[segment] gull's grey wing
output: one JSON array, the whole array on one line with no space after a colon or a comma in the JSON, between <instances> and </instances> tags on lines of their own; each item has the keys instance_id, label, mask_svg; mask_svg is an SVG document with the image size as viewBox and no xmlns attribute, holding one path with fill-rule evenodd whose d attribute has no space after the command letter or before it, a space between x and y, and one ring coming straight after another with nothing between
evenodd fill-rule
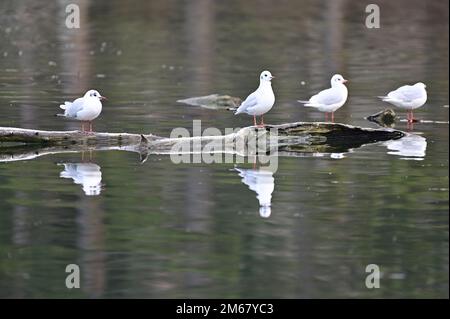
<instances>
[{"instance_id":1,"label":"gull's grey wing","mask_svg":"<svg viewBox=\"0 0 450 319\"><path fill-rule=\"evenodd\" d=\"M423 90L417 87L408 85L406 85L401 87L394 91L389 92L388 97L391 98L398 99L404 101L412 101L416 99L421 98L423 95Z\"/></svg>"},{"instance_id":2,"label":"gull's grey wing","mask_svg":"<svg viewBox=\"0 0 450 319\"><path fill-rule=\"evenodd\" d=\"M84 99L82 98L77 98L66 110L66 116L69 117L76 118L78 112L82 110L84 106Z\"/></svg>"},{"instance_id":3,"label":"gull's grey wing","mask_svg":"<svg viewBox=\"0 0 450 319\"><path fill-rule=\"evenodd\" d=\"M257 105L258 101L255 92L254 92L248 96L241 104L238 109L237 109L235 114L238 114L244 112L250 108L251 108Z\"/></svg>"},{"instance_id":4,"label":"gull's grey wing","mask_svg":"<svg viewBox=\"0 0 450 319\"><path fill-rule=\"evenodd\" d=\"M311 96L310 102L311 104L332 105L341 102L343 97L342 96L341 92L332 88L330 88L322 91L312 97Z\"/></svg>"}]
</instances>

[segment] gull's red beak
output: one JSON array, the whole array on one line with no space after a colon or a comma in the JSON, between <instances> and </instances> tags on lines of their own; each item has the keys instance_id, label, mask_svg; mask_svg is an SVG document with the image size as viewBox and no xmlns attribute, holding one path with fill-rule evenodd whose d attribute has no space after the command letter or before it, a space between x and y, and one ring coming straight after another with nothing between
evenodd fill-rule
<instances>
[{"instance_id":1,"label":"gull's red beak","mask_svg":"<svg viewBox=\"0 0 450 319\"><path fill-rule=\"evenodd\" d=\"M271 79L274 79L275 77L276 76L271 76Z\"/></svg>"},{"instance_id":2,"label":"gull's red beak","mask_svg":"<svg viewBox=\"0 0 450 319\"><path fill-rule=\"evenodd\" d=\"M345 79L344 78L343 83L345 83L349 82L349 81Z\"/></svg>"},{"instance_id":3,"label":"gull's red beak","mask_svg":"<svg viewBox=\"0 0 450 319\"><path fill-rule=\"evenodd\" d=\"M105 96L101 96L100 99L101 100L108 100Z\"/></svg>"}]
</instances>

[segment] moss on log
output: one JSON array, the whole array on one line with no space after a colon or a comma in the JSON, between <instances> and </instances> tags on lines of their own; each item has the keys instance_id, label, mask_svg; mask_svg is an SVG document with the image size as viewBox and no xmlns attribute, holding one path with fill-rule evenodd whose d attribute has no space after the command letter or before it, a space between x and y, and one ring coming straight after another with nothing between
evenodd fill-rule
<instances>
[{"instance_id":1,"label":"moss on log","mask_svg":"<svg viewBox=\"0 0 450 319\"><path fill-rule=\"evenodd\" d=\"M397 116L393 109L386 109L366 117L367 120L375 123L383 127L393 127L394 124L397 119Z\"/></svg>"}]
</instances>

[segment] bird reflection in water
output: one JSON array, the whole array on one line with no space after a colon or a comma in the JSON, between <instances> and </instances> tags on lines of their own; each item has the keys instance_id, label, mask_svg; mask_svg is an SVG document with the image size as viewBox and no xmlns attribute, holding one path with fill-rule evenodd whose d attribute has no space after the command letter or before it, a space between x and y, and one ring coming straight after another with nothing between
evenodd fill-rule
<instances>
[{"instance_id":1,"label":"bird reflection in water","mask_svg":"<svg viewBox=\"0 0 450 319\"><path fill-rule=\"evenodd\" d=\"M100 195L102 188L102 183L101 185L102 178L101 167L94 163L61 163L60 165L64 165L64 170L60 174L60 178L71 178L75 184L81 185L85 195L90 196L95 196Z\"/></svg>"},{"instance_id":2,"label":"bird reflection in water","mask_svg":"<svg viewBox=\"0 0 450 319\"><path fill-rule=\"evenodd\" d=\"M269 170L263 168L255 169L250 169L234 168L238 172L242 182L249 187L249 189L257 193L257 198L259 202L259 213L261 217L266 218L270 217L271 213L271 204L272 194L274 190L275 183L274 182L273 172Z\"/></svg>"},{"instance_id":3,"label":"bird reflection in water","mask_svg":"<svg viewBox=\"0 0 450 319\"><path fill-rule=\"evenodd\" d=\"M426 155L427 141L425 137L414 134L409 134L397 140L391 140L383 143L389 149L388 154L393 155L401 156L405 159L409 159L422 160Z\"/></svg>"}]
</instances>

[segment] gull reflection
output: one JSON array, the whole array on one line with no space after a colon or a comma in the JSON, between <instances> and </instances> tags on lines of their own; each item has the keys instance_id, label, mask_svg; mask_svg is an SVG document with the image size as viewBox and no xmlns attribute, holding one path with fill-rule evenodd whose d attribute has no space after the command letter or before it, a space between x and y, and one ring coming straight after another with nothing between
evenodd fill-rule
<instances>
[{"instance_id":1,"label":"gull reflection","mask_svg":"<svg viewBox=\"0 0 450 319\"><path fill-rule=\"evenodd\" d=\"M247 169L235 168L235 170L239 172L239 176L242 177L241 181L250 188L249 189L257 193L257 197L260 206L259 211L260 216L264 218L268 218L271 214L271 200L275 185L274 181L273 172L266 170L262 168L256 169Z\"/></svg>"},{"instance_id":2,"label":"gull reflection","mask_svg":"<svg viewBox=\"0 0 450 319\"><path fill-rule=\"evenodd\" d=\"M384 145L389 149L388 154L402 156L407 157L403 159L410 159L421 160L425 157L426 153L427 143L426 138L418 135L413 134L409 134L397 140L393 140L385 142Z\"/></svg>"},{"instance_id":3,"label":"gull reflection","mask_svg":"<svg viewBox=\"0 0 450 319\"><path fill-rule=\"evenodd\" d=\"M83 192L88 196L95 196L100 195L102 188L102 183L101 185L102 178L101 167L94 163L63 163L57 165L64 165L64 170L60 174L60 178L71 178L75 184L82 185Z\"/></svg>"}]
</instances>

